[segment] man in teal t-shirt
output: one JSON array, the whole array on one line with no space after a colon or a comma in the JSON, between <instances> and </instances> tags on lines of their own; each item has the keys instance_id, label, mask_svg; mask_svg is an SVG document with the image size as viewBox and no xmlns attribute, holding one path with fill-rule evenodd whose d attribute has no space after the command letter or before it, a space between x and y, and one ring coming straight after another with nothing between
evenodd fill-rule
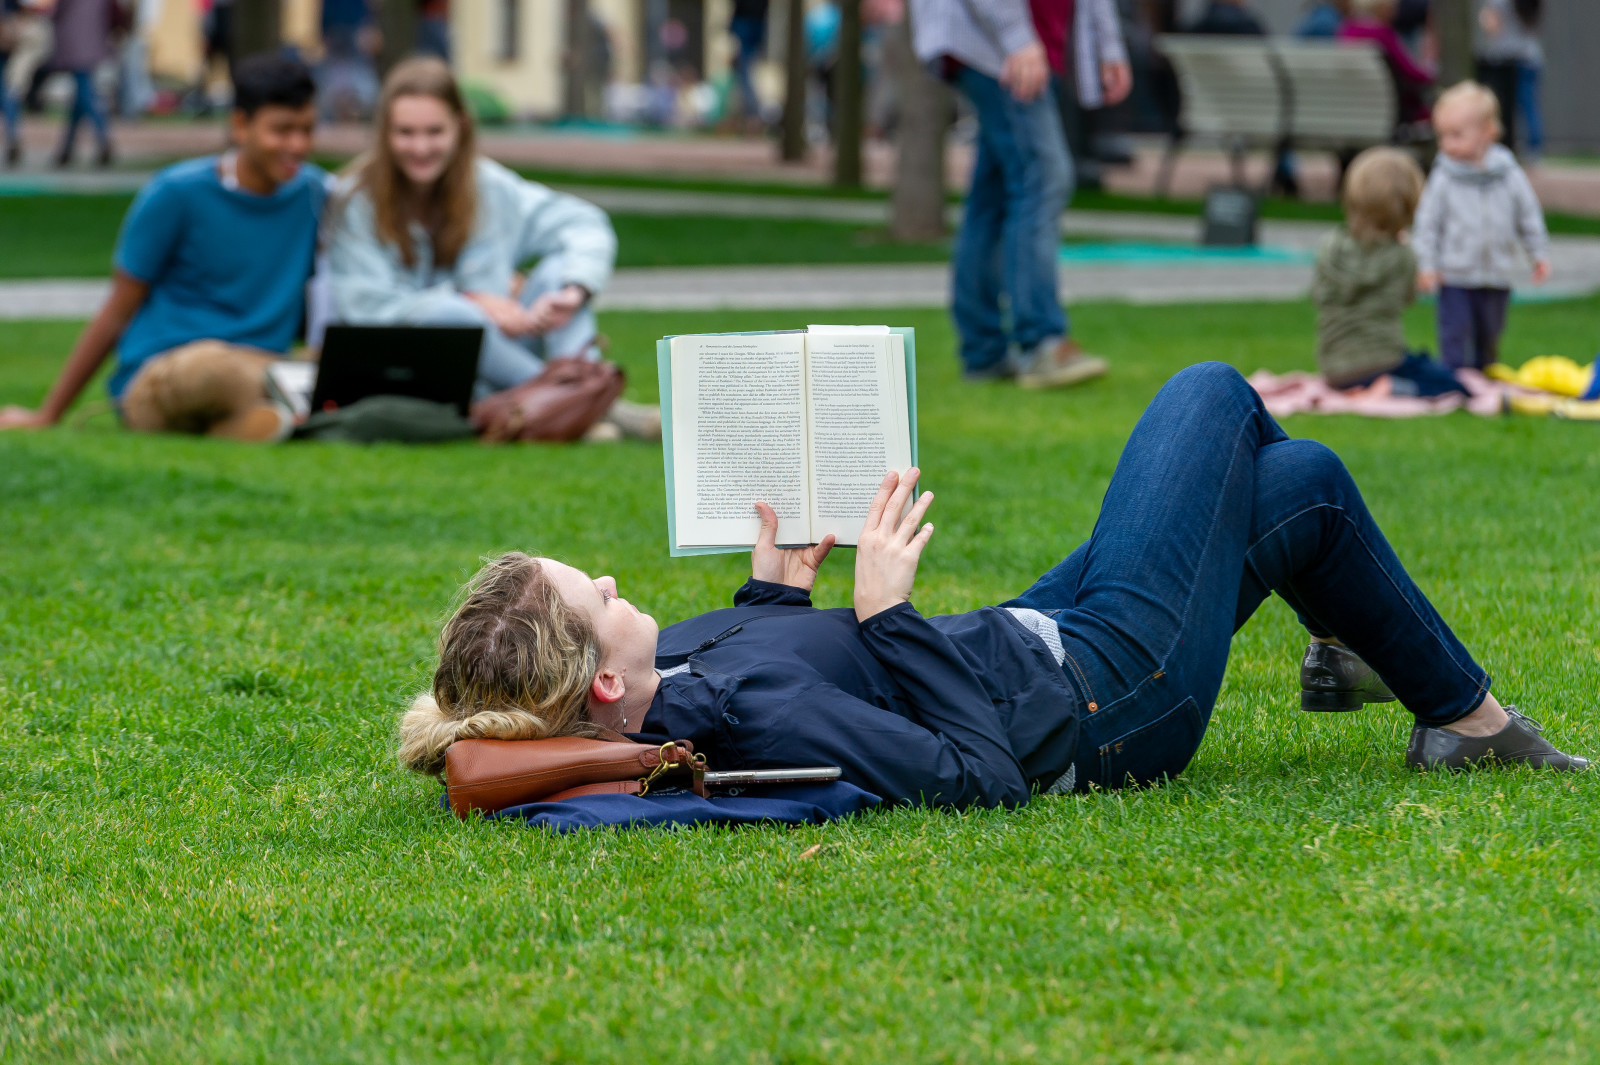
<instances>
[{"instance_id":1,"label":"man in teal t-shirt","mask_svg":"<svg viewBox=\"0 0 1600 1065\"><path fill-rule=\"evenodd\" d=\"M111 294L81 335L40 409L0 409L0 428L45 426L57 423L114 347L118 356L108 387L126 425L136 430L192 432L254 440L281 439L293 426L289 412L268 400L265 366L288 350L301 324L328 175L307 163L315 124L314 83L306 65L280 55L261 55L237 64L230 128L235 149L222 155L191 160L162 170L142 190L126 216L116 250Z\"/></svg>"}]
</instances>

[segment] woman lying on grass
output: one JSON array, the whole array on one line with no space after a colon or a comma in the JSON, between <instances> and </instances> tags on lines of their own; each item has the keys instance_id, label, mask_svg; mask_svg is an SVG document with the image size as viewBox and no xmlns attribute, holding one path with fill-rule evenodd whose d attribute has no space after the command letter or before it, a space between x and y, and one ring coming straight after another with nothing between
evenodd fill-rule
<instances>
[{"instance_id":1,"label":"woman lying on grass","mask_svg":"<svg viewBox=\"0 0 1600 1065\"><path fill-rule=\"evenodd\" d=\"M1144 414L1123 451L1092 537L1014 601L962 614L924 619L910 604L917 563L933 532L925 492L898 522L918 473L886 476L866 520L857 551L853 610L814 610L808 592L833 543L778 550L775 515L764 503L751 580L735 594L735 605L658 630L655 621L618 596L615 583L548 559L509 554L487 564L444 629L432 693L419 696L401 723L401 760L415 770L438 773L449 745L459 737L528 738L620 732L648 744L689 738L715 768L839 765L845 779L888 800L959 806L1025 803L1032 794L1150 782L1179 773L1196 753L1220 688L1232 635L1274 590L1295 608L1312 637L1301 671L1304 710L1349 710L1398 697L1417 718L1405 760L1420 768L1460 768L1476 762L1521 763L1569 771L1589 765L1544 741L1538 724L1496 701L1489 681L1397 560L1338 456L1316 441L1289 440L1236 370L1216 363L1190 367L1167 383Z\"/></svg>"}]
</instances>

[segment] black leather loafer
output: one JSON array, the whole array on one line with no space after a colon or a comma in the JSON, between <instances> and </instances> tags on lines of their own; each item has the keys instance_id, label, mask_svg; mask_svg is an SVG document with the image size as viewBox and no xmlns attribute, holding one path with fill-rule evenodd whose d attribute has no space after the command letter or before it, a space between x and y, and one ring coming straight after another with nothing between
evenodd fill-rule
<instances>
[{"instance_id":1,"label":"black leather loafer","mask_svg":"<svg viewBox=\"0 0 1600 1065\"><path fill-rule=\"evenodd\" d=\"M1301 710L1318 712L1344 712L1360 710L1365 703L1394 702L1396 697L1374 670L1352 651L1339 645L1314 641L1307 648L1300 670L1301 693Z\"/></svg>"},{"instance_id":2,"label":"black leather loafer","mask_svg":"<svg viewBox=\"0 0 1600 1065\"><path fill-rule=\"evenodd\" d=\"M1589 768L1590 760L1561 752L1542 736L1542 725L1507 705L1505 710L1510 720L1500 732L1490 736L1464 736L1448 730L1418 725L1414 727L1406 754L1406 763L1414 768L1460 770L1481 766L1524 764L1559 771L1579 771Z\"/></svg>"}]
</instances>

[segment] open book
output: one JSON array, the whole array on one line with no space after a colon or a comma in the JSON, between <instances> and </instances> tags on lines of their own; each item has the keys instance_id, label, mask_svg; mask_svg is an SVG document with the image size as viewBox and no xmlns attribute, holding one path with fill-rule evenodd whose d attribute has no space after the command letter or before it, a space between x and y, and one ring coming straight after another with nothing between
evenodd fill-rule
<instances>
[{"instance_id":1,"label":"open book","mask_svg":"<svg viewBox=\"0 0 1600 1065\"><path fill-rule=\"evenodd\" d=\"M855 545L869 505L885 473L916 465L915 332L881 326L812 326L806 331L687 335L663 338L658 347L670 551L673 556L749 550L760 528L753 503L768 502L779 516L778 543L789 545L814 544L831 532L841 545Z\"/></svg>"}]
</instances>

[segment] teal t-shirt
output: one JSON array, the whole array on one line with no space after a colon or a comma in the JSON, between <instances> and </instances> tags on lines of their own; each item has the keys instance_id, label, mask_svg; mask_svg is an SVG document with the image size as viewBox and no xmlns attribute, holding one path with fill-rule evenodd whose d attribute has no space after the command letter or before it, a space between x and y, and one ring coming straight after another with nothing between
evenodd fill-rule
<instances>
[{"instance_id":1,"label":"teal t-shirt","mask_svg":"<svg viewBox=\"0 0 1600 1065\"><path fill-rule=\"evenodd\" d=\"M222 184L214 156L179 163L157 173L138 195L125 218L114 256L115 267L150 286L149 295L121 336L109 391L118 398L143 363L162 352L199 339L216 339L275 352L287 352L304 314L306 285L313 266L320 213L326 198L327 173L310 165L266 197Z\"/></svg>"}]
</instances>

